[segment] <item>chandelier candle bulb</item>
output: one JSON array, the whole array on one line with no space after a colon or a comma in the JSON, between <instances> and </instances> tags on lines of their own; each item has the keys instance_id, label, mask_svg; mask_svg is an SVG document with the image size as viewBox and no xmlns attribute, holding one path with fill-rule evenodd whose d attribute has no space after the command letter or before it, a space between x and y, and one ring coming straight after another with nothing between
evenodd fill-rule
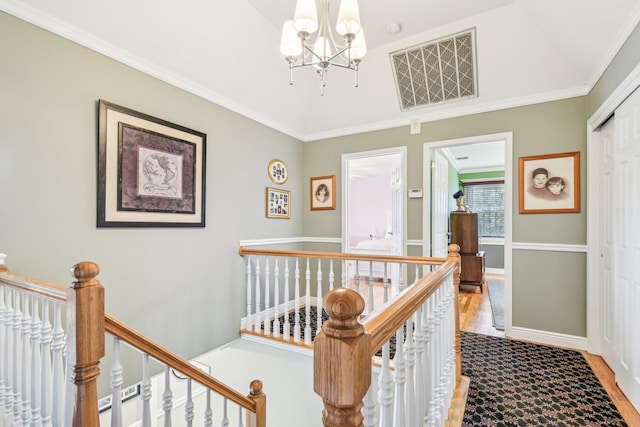
<instances>
[{"instance_id":1,"label":"chandelier candle bulb","mask_svg":"<svg viewBox=\"0 0 640 427\"><path fill-rule=\"evenodd\" d=\"M338 17L337 19L336 30L340 35L345 36L350 35L352 36L359 32L361 28L358 5L357 0L342 0L340 5Z\"/></svg>"},{"instance_id":2,"label":"chandelier candle bulb","mask_svg":"<svg viewBox=\"0 0 640 427\"><path fill-rule=\"evenodd\" d=\"M358 87L358 74L359 64L366 53L366 46L359 15L358 0L341 0L335 31L342 39L344 43L337 43L330 25L329 0L320 0L321 14L318 21L316 4L315 0L297 0L294 16L294 20L284 22L280 50L289 64L290 76L290 84L293 84L293 69L311 65L316 68L321 80L321 96L326 85L326 73L329 67L333 66L354 71L355 77L355 87Z\"/></svg>"},{"instance_id":3,"label":"chandelier candle bulb","mask_svg":"<svg viewBox=\"0 0 640 427\"><path fill-rule=\"evenodd\" d=\"M317 8L316 10L315 0L298 0L296 5L294 19L294 23L295 29L299 32L310 34L314 33L318 29Z\"/></svg>"}]
</instances>

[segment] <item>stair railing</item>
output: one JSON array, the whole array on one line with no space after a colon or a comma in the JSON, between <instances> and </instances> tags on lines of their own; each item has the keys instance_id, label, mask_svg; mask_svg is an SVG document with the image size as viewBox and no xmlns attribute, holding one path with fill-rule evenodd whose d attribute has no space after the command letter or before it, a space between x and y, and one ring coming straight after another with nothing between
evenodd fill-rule
<instances>
[{"instance_id":1,"label":"stair railing","mask_svg":"<svg viewBox=\"0 0 640 427\"><path fill-rule=\"evenodd\" d=\"M314 341L314 390L323 400L325 408L322 415L324 426L354 427L444 426L449 418L453 399L460 387L460 341L457 291L459 282L460 262L458 245L450 245L446 262L414 283L390 301L360 321L365 305L362 296L350 289L335 289L326 296L325 305L329 318ZM382 366L372 369L372 358ZM391 345L395 354L390 356Z\"/></svg>"},{"instance_id":2,"label":"stair railing","mask_svg":"<svg viewBox=\"0 0 640 427\"><path fill-rule=\"evenodd\" d=\"M184 417L189 427L196 417L192 394L192 381L204 386L206 398L205 408L201 415L205 426L212 426L211 391L223 399L225 409L223 423L228 423L226 409L227 401L235 402L239 407L238 426L244 426L241 412L246 411L246 427L266 427L266 399L260 380L251 381L249 395L245 396L217 380L108 315L104 314L104 289L97 278L99 267L91 262L82 262L71 267L75 280L71 286L52 283L10 273L4 265L5 254L0 255L0 425L22 426L83 427L96 427L100 425L97 389L97 379L100 373L99 362L105 353L105 332L113 335L114 355L111 375L112 395L110 425L123 426L122 399L122 367L119 360L119 343L123 342L140 352L143 360L143 376L140 389L142 404L142 426L151 425L152 410L150 405L151 393L148 364L150 358L165 365L166 385L171 371L178 372L187 378L187 400ZM165 426L171 426L173 400L171 390L166 387L162 396Z\"/></svg>"},{"instance_id":3,"label":"stair railing","mask_svg":"<svg viewBox=\"0 0 640 427\"><path fill-rule=\"evenodd\" d=\"M245 259L246 283L246 315L241 321L240 329L243 333L276 339L309 347L322 326L324 297L334 288L351 288L365 297L365 313L371 312L423 276L426 271L445 262L445 258L413 256L371 255L335 252L299 251L264 249L254 249L239 247L239 254Z\"/></svg>"}]
</instances>

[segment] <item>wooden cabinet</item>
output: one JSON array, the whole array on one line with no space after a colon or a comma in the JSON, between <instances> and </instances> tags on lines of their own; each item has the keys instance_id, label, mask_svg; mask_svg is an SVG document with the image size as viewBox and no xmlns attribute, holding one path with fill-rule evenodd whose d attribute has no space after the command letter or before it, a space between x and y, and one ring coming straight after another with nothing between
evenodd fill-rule
<instances>
[{"instance_id":1,"label":"wooden cabinet","mask_svg":"<svg viewBox=\"0 0 640 427\"><path fill-rule=\"evenodd\" d=\"M476 285L480 287L481 292L485 277L485 262L484 251L479 251L477 213L456 212L452 212L450 216L451 242L460 246L461 264L461 284Z\"/></svg>"}]
</instances>

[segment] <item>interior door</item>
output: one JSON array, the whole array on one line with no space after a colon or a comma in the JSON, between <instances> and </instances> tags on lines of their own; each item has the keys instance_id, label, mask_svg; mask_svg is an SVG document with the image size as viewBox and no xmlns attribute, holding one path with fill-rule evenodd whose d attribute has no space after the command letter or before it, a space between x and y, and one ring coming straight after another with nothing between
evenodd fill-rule
<instances>
[{"instance_id":1,"label":"interior door","mask_svg":"<svg viewBox=\"0 0 640 427\"><path fill-rule=\"evenodd\" d=\"M616 190L613 176L615 163L613 158L614 136L614 120L610 120L600 130L601 141L600 150L601 165L600 188L601 195L600 214L601 221L600 225L601 245L600 249L601 259L601 266L600 270L602 286L601 290L602 320L603 358L614 372L618 370L617 363L618 340L615 335L615 325L620 323L616 318L620 312L616 308L619 299L614 293L616 289L612 284L614 280L613 273L613 237L614 229L612 220L613 216L613 199L619 200L619 195L614 196Z\"/></svg>"},{"instance_id":2,"label":"interior door","mask_svg":"<svg viewBox=\"0 0 640 427\"><path fill-rule=\"evenodd\" d=\"M619 339L617 349L616 380L620 388L637 410L640 410L640 348L640 309L640 257L640 226L637 221L640 216L640 88L636 90L615 112L614 159L614 180L615 190L613 194L614 224L614 271L612 285L615 289L613 293L616 300L615 308L619 315L614 314L614 333Z\"/></svg>"},{"instance_id":3,"label":"interior door","mask_svg":"<svg viewBox=\"0 0 640 427\"><path fill-rule=\"evenodd\" d=\"M432 221L432 256L437 257L446 257L448 253L447 247L448 245L448 218L449 214L448 201L448 162L444 156L438 150L434 150L432 162L432 211L431 215Z\"/></svg>"}]
</instances>

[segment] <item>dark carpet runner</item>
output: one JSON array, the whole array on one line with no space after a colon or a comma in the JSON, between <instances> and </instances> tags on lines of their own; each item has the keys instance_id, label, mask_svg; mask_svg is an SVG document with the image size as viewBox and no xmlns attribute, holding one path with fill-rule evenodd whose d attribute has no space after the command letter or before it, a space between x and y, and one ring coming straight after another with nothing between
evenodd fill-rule
<instances>
[{"instance_id":1,"label":"dark carpet runner","mask_svg":"<svg viewBox=\"0 0 640 427\"><path fill-rule=\"evenodd\" d=\"M581 353L575 351L470 333L461 332L462 373L470 378L470 388L462 426L495 426L499 427L522 426L585 426L602 427L627 426L611 400Z\"/></svg>"},{"instance_id":2,"label":"dark carpet runner","mask_svg":"<svg viewBox=\"0 0 640 427\"><path fill-rule=\"evenodd\" d=\"M584 426L595 427L626 427L627 425L581 353L575 351L482 335L462 331L461 336L462 374L470 378L469 392L462 426L493 427L531 427L535 426L554 427ZM313 339L317 323L316 308L312 307L310 313L310 323ZM300 313L301 330L305 328L305 313L303 308ZM288 316L290 323L294 322L294 312L289 312ZM395 351L395 336L391 346L392 358ZM323 311L323 320L327 321L328 315ZM282 333L284 316L280 316Z\"/></svg>"}]
</instances>

